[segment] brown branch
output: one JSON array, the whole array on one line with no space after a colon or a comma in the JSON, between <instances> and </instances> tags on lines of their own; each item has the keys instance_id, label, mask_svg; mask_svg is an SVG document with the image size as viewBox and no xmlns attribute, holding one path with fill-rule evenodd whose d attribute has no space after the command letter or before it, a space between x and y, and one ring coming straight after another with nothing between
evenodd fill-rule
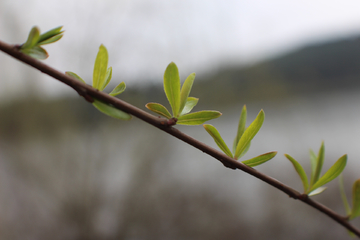
<instances>
[{"instance_id":1,"label":"brown branch","mask_svg":"<svg viewBox=\"0 0 360 240\"><path fill-rule=\"evenodd\" d=\"M37 60L20 52L16 45L10 45L0 41L0 50L29 65L54 78L68 85L76 91L88 101L92 102L94 98L101 100L146 122L160 129L198 149L215 158L225 165L228 168L241 170L267 183L285 193L290 197L301 201L322 212L352 232L360 238L360 231L348 222L347 218L340 215L323 205L311 199L306 195L302 194L297 191L273 178L270 177L229 157L221 152L199 141L171 126L173 124L166 119L157 117L156 117L132 105L117 98L111 96L96 89L60 72Z\"/></svg>"}]
</instances>

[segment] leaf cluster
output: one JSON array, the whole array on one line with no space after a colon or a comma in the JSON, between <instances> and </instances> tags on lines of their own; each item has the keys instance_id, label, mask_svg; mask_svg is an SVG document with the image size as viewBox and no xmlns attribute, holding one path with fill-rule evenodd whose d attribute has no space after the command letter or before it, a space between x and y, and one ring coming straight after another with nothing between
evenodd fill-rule
<instances>
[{"instance_id":1,"label":"leaf cluster","mask_svg":"<svg viewBox=\"0 0 360 240\"><path fill-rule=\"evenodd\" d=\"M245 126L246 125L247 111L246 106L244 106L241 113L240 117L236 136L233 142L233 150L231 151L222 138L220 134L217 129L213 126L209 124L204 124L203 126L207 132L211 135L215 142L224 153L230 157L237 160L247 153L250 147L251 141L255 136L260 129L264 121L265 115L263 110L261 110L253 122L249 126L247 129ZM274 152L269 152L247 160L241 162L251 167L257 166L270 160L276 156L277 152L273 151Z\"/></svg>"},{"instance_id":2,"label":"leaf cluster","mask_svg":"<svg viewBox=\"0 0 360 240\"><path fill-rule=\"evenodd\" d=\"M352 189L352 209L350 206L346 196L343 183L343 179L342 174L339 179L340 192L346 212L347 216L348 216L349 220L351 220L355 218L360 216L360 179L357 179L354 183Z\"/></svg>"},{"instance_id":3,"label":"leaf cluster","mask_svg":"<svg viewBox=\"0 0 360 240\"><path fill-rule=\"evenodd\" d=\"M339 158L335 163L324 175L320 177L321 172L324 161L325 155L325 148L323 141L319 150L318 155L315 154L313 150L310 150L311 171L310 184L308 178L303 168L294 158L287 154L284 156L292 163L302 182L303 183L304 193L310 196L318 194L324 191L327 188L322 186L331 181L341 174L345 167L347 162L347 156L346 154Z\"/></svg>"},{"instance_id":4,"label":"leaf cluster","mask_svg":"<svg viewBox=\"0 0 360 240\"><path fill-rule=\"evenodd\" d=\"M166 96L171 106L172 113L171 115L166 107L159 103L149 103L145 106L150 110L168 119L174 119L174 123L182 125L199 125L209 120L214 119L222 115L220 112L216 111L205 110L192 113L190 113L193 108L197 105L199 99L194 97L189 97L190 92L195 78L195 73L190 74L185 81L181 87L179 72L177 67L175 63L171 62L167 67L164 74L164 81L163 83Z\"/></svg>"},{"instance_id":5,"label":"leaf cluster","mask_svg":"<svg viewBox=\"0 0 360 240\"><path fill-rule=\"evenodd\" d=\"M39 28L35 26L30 31L26 42L20 46L20 51L34 58L42 60L48 58L48 54L45 49L44 49L40 46L48 44L53 43L61 39L63 35L62 26L52 29L42 34L40 34L40 32Z\"/></svg>"},{"instance_id":6,"label":"leaf cluster","mask_svg":"<svg viewBox=\"0 0 360 240\"><path fill-rule=\"evenodd\" d=\"M112 67L108 67L108 52L105 46L101 45L97 54L94 66L93 75L93 79L92 86L100 91L103 91L110 81L112 77ZM131 115L120 110L112 106L97 99L94 99L93 106L103 113L107 115L118 119L125 120L131 120ZM125 90L126 86L124 82L122 82L114 88L114 89L108 94L112 96L116 96L120 94ZM76 74L68 71L66 74L86 84L84 80Z\"/></svg>"}]
</instances>

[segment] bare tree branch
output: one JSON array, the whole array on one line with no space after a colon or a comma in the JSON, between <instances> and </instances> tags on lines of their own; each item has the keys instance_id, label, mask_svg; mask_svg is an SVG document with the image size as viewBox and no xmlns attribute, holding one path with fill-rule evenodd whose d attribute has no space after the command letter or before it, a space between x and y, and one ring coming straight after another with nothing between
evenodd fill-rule
<instances>
[{"instance_id":1,"label":"bare tree branch","mask_svg":"<svg viewBox=\"0 0 360 240\"><path fill-rule=\"evenodd\" d=\"M225 166L232 169L239 169L267 183L283 192L292 198L297 199L305 203L322 212L352 232L360 238L360 230L351 225L346 217L340 215L323 205L311 199L307 195L302 194L297 191L273 178L266 175L233 159L219 151L185 134L172 126L173 124L166 119L154 116L132 105L117 98L113 97L79 81L39 61L20 52L18 45L10 45L0 41L0 50L25 63L58 80L64 83L72 88L76 91L88 101L92 103L93 97L109 104L138 118L160 129L181 140L198 149L220 161Z\"/></svg>"}]
</instances>

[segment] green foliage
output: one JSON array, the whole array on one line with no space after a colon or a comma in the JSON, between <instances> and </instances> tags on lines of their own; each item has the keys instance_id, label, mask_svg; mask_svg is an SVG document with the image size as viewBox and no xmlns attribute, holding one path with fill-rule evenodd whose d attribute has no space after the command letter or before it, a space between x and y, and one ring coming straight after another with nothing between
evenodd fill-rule
<instances>
[{"instance_id":1,"label":"green foliage","mask_svg":"<svg viewBox=\"0 0 360 240\"><path fill-rule=\"evenodd\" d=\"M28 36L28 38L26 42L20 46L20 51L34 58L42 60L47 58L49 56L45 49L44 49L40 46L56 42L57 41L62 38L63 35L62 26L60 26L42 34L40 34L40 32L39 28L35 27L32 28Z\"/></svg>"},{"instance_id":2,"label":"green foliage","mask_svg":"<svg viewBox=\"0 0 360 240\"><path fill-rule=\"evenodd\" d=\"M255 136L260 129L263 123L265 116L264 112L265 111L261 110L254 121L250 124L250 126L246 129L245 130L241 136L236 146L234 157L236 159L237 159L245 154L251 141ZM243 120L240 116L239 126L242 127L241 121Z\"/></svg>"},{"instance_id":3,"label":"green foliage","mask_svg":"<svg viewBox=\"0 0 360 240\"><path fill-rule=\"evenodd\" d=\"M158 103L148 103L146 106L147 108L152 110L154 112L166 118L170 119L172 116L166 108L162 105Z\"/></svg>"},{"instance_id":4,"label":"green foliage","mask_svg":"<svg viewBox=\"0 0 360 240\"><path fill-rule=\"evenodd\" d=\"M180 107L180 78L178 69L175 63L171 62L167 67L164 74L164 83L163 81L164 89L165 93L168 100L172 109L172 113L174 117L178 117L178 115Z\"/></svg>"},{"instance_id":5,"label":"green foliage","mask_svg":"<svg viewBox=\"0 0 360 240\"><path fill-rule=\"evenodd\" d=\"M302 166L293 158L290 155L286 154L285 153L285 157L288 158L293 165L296 171L300 177L303 184L304 190L305 193L306 191L309 187L308 179L306 174Z\"/></svg>"},{"instance_id":6,"label":"green foliage","mask_svg":"<svg viewBox=\"0 0 360 240\"><path fill-rule=\"evenodd\" d=\"M233 145L233 152L235 152L239 141L244 132L246 127L246 123L247 113L246 105L244 105L244 106L241 113L239 121L237 134L234 140Z\"/></svg>"},{"instance_id":7,"label":"green foliage","mask_svg":"<svg viewBox=\"0 0 360 240\"><path fill-rule=\"evenodd\" d=\"M316 182L317 182L320 176L322 167L323 166L324 158L324 150L325 152L324 142L322 142L317 158L311 160L312 162L312 166L316 165L315 166L315 167L316 168L312 167L312 171L310 183L312 185ZM314 161L315 159L315 164L313 163ZM311 150L313 153L313 154L315 153ZM311 158L313 158L312 156Z\"/></svg>"},{"instance_id":8,"label":"green foliage","mask_svg":"<svg viewBox=\"0 0 360 240\"><path fill-rule=\"evenodd\" d=\"M208 133L212 136L215 142L224 153L230 157L233 158L233 154L232 153L222 138L220 134L217 129L213 126L209 124L204 124L203 126Z\"/></svg>"},{"instance_id":9,"label":"green foliage","mask_svg":"<svg viewBox=\"0 0 360 240\"><path fill-rule=\"evenodd\" d=\"M348 219L351 220L359 216L360 216L360 179L356 180L353 185L352 192L352 203L353 207L351 208L347 199L344 187L342 173L339 178L339 184L341 197L343 202ZM354 233L350 231L348 231L349 235L353 237L355 237Z\"/></svg>"},{"instance_id":10,"label":"green foliage","mask_svg":"<svg viewBox=\"0 0 360 240\"><path fill-rule=\"evenodd\" d=\"M186 125L199 125L209 120L214 119L220 116L222 114L217 111L214 111L204 110L198 112L190 113L183 115L177 118L177 124Z\"/></svg>"},{"instance_id":11,"label":"green foliage","mask_svg":"<svg viewBox=\"0 0 360 240\"><path fill-rule=\"evenodd\" d=\"M270 160L276 156L277 152L275 151L271 152L270 152L263 154L251 159L242 161L242 163L251 167L255 167L256 166L264 163Z\"/></svg>"},{"instance_id":12,"label":"green foliage","mask_svg":"<svg viewBox=\"0 0 360 240\"><path fill-rule=\"evenodd\" d=\"M352 219L356 217L360 216L360 179L359 179L354 182L352 190L352 199L353 207L350 215L350 219Z\"/></svg>"},{"instance_id":13,"label":"green foliage","mask_svg":"<svg viewBox=\"0 0 360 240\"><path fill-rule=\"evenodd\" d=\"M243 156L249 149L251 140L253 139L261 127L263 123L265 116L264 112L265 111L261 110L254 121L250 125L248 128L245 128L247 113L246 106L244 106L242 110L239 122L236 136L234 140L233 149L233 154L230 150L215 127L209 124L204 124L203 126L207 132L211 135L215 142L224 153L230 157L236 159L236 160ZM277 152L269 152L250 159L241 162L251 167L257 166L270 160L276 156Z\"/></svg>"},{"instance_id":14,"label":"green foliage","mask_svg":"<svg viewBox=\"0 0 360 240\"><path fill-rule=\"evenodd\" d=\"M347 155L344 155L338 159L332 167L321 177L320 176L324 160L325 150L324 143L322 142L319 153L317 157L312 150L310 150L311 172L311 177L310 184L308 183L308 179L306 174L303 168L294 158L287 154L285 156L293 165L301 180L303 184L304 189L304 193L310 196L318 194L324 191L327 188L322 186L331 181L341 174L345 167L347 162Z\"/></svg>"},{"instance_id":15,"label":"green foliage","mask_svg":"<svg viewBox=\"0 0 360 240\"><path fill-rule=\"evenodd\" d=\"M344 187L343 180L343 174L340 174L339 179L339 185L341 197L344 205L345 209L347 215L350 216L352 211L351 212L351 208L347 199Z\"/></svg>"},{"instance_id":16,"label":"green foliage","mask_svg":"<svg viewBox=\"0 0 360 240\"><path fill-rule=\"evenodd\" d=\"M92 86L100 91L103 91L110 81L112 76L112 69L110 66L108 69L108 53L106 48L103 44L100 47L95 61L93 75L93 84ZM131 115L120 110L112 106L97 99L94 99L93 106L103 113L107 115L118 119L127 120L131 120ZM111 91L109 95L115 96L121 93L125 90L126 86L124 82L122 82ZM87 83L83 79L76 74L72 72L66 72L66 74L84 83Z\"/></svg>"},{"instance_id":17,"label":"green foliage","mask_svg":"<svg viewBox=\"0 0 360 240\"><path fill-rule=\"evenodd\" d=\"M346 165L347 161L347 155L344 155L338 159L335 163L320 179L313 183L309 190L310 193L316 189L335 179L338 175L339 176L344 169Z\"/></svg>"},{"instance_id":18,"label":"green foliage","mask_svg":"<svg viewBox=\"0 0 360 240\"><path fill-rule=\"evenodd\" d=\"M99 48L99 50L95 61L93 73L93 87L101 91L105 88L108 81L106 81L107 71L111 72L111 68L107 69L108 63L108 54L107 49L102 44Z\"/></svg>"},{"instance_id":19,"label":"green foliage","mask_svg":"<svg viewBox=\"0 0 360 240\"><path fill-rule=\"evenodd\" d=\"M116 96L120 94L125 91L126 86L124 82L122 82L116 86L112 91L112 92L109 93L109 95L114 96ZM110 77L109 79L111 79L111 74L109 75ZM107 80L109 81L111 80Z\"/></svg>"},{"instance_id":20,"label":"green foliage","mask_svg":"<svg viewBox=\"0 0 360 240\"><path fill-rule=\"evenodd\" d=\"M114 118L120 119L123 120L129 120L131 119L131 115L128 114L111 106L96 99L94 99L93 106L103 113Z\"/></svg>"},{"instance_id":21,"label":"green foliage","mask_svg":"<svg viewBox=\"0 0 360 240\"><path fill-rule=\"evenodd\" d=\"M180 81L180 77L178 69L175 63L171 62L167 67L164 74L164 82L163 82L165 94L169 102L170 106L172 110L172 114L168 111L166 107L158 103L149 103L145 106L150 110L168 119L173 118L177 120L176 124L185 125L199 125L207 121L221 116L221 113L217 111L210 111L208 110L191 113L190 112L196 105L198 102L198 98L190 97L189 96L195 77L195 73L190 74L185 81L181 87Z\"/></svg>"},{"instance_id":22,"label":"green foliage","mask_svg":"<svg viewBox=\"0 0 360 240\"><path fill-rule=\"evenodd\" d=\"M346 196L344 187L343 182L343 180L342 175L339 180L339 184L341 196L346 212L350 220L351 220L359 216L360 216L360 179L357 179L354 183L352 189L352 209L349 204Z\"/></svg>"}]
</instances>

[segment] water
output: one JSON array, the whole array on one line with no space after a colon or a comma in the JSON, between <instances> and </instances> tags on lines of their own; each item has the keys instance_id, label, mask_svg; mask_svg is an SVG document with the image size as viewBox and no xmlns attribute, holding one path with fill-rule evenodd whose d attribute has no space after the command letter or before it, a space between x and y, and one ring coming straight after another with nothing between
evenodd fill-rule
<instances>
[{"instance_id":1,"label":"water","mask_svg":"<svg viewBox=\"0 0 360 240\"><path fill-rule=\"evenodd\" d=\"M113 238L122 239L148 239L150 235L158 239L194 238L209 239L209 235L223 237L225 233L232 232L232 236L245 236L249 239L289 239L289 233L292 239L317 239L318 233L329 239L346 239L346 233L340 226L316 211L299 202L290 200L286 195L247 174L225 168L216 160L155 128L135 119L131 122L123 122L95 127L90 131L65 131L51 140L34 137L15 145L3 139L0 148L1 183L0 198L2 203L0 208L3 239L20 239L26 237L37 239L46 239L55 232L62 239L77 239L81 236L97 239ZM359 111L360 95L358 91L327 94L321 94L275 102L260 102L248 104L248 123L254 119L261 108L265 110L266 118L262 128L254 139L251 147L244 160L269 151L278 151L277 157L257 169L301 191L302 185L292 166L282 154L287 153L296 158L309 173L308 149L312 148L317 152L321 142L325 140L326 154L324 169L328 169L345 152L349 155L345 178L348 192L353 181L359 177L360 141ZM211 122L219 131L225 141L231 146L236 130L242 106L234 106L224 110L222 117ZM343 212L336 182L328 184L329 189L321 195L315 198L339 212ZM216 144L202 126L192 127L177 126L184 132L216 148ZM293 232L298 232L298 237L294 238Z\"/></svg>"}]
</instances>

